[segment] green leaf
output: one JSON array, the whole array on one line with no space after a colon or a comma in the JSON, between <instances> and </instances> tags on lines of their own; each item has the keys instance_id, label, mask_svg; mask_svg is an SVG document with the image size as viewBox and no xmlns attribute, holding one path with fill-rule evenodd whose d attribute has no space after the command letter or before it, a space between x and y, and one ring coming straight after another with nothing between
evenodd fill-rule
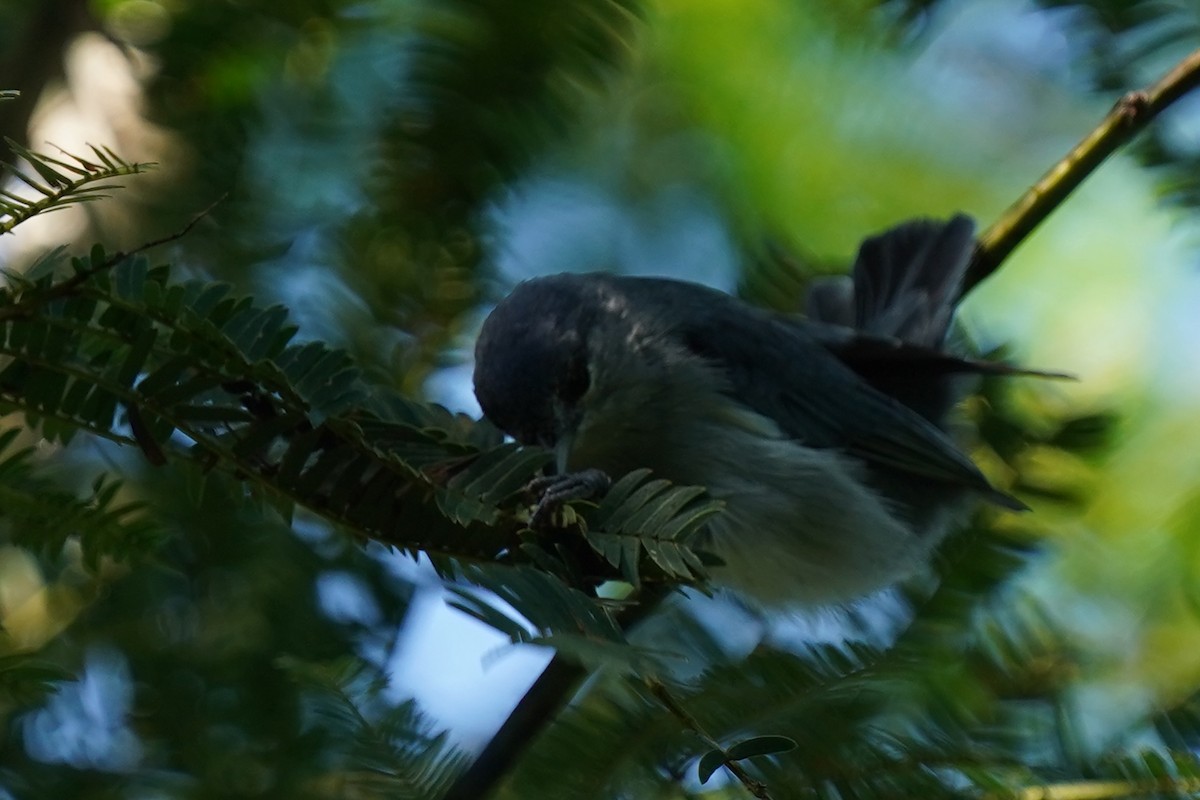
<instances>
[{"instance_id":1,"label":"green leaf","mask_svg":"<svg viewBox=\"0 0 1200 800\"><path fill-rule=\"evenodd\" d=\"M529 641L533 637L524 625L519 621L469 592L450 586L451 591L458 596L458 600L448 600L447 605L468 615L505 635L514 643Z\"/></svg>"},{"instance_id":2,"label":"green leaf","mask_svg":"<svg viewBox=\"0 0 1200 800\"><path fill-rule=\"evenodd\" d=\"M523 447L513 444L506 444L480 455L467 469L450 480L449 487L460 491L469 496L478 498L484 504L495 505L523 487L547 464L552 460L552 455L543 449Z\"/></svg>"},{"instance_id":3,"label":"green leaf","mask_svg":"<svg viewBox=\"0 0 1200 800\"><path fill-rule=\"evenodd\" d=\"M64 245L59 245L39 255L35 260L24 272L24 276L27 280L36 281L42 278L52 276L68 261L69 248Z\"/></svg>"},{"instance_id":4,"label":"green leaf","mask_svg":"<svg viewBox=\"0 0 1200 800\"><path fill-rule=\"evenodd\" d=\"M56 684L67 680L71 677L70 673L56 664L35 658L25 654L0 655L0 697L9 703L30 704L38 701L56 690Z\"/></svg>"},{"instance_id":5,"label":"green leaf","mask_svg":"<svg viewBox=\"0 0 1200 800\"><path fill-rule=\"evenodd\" d=\"M137 325L137 330L131 343L125 359L122 363L116 377L117 382L124 387L131 387L138 375L145 371L146 363L152 348L156 341L158 332L152 325L146 324Z\"/></svg>"},{"instance_id":6,"label":"green leaf","mask_svg":"<svg viewBox=\"0 0 1200 800\"><path fill-rule=\"evenodd\" d=\"M668 661L679 662L683 660L678 653L669 652L609 639L599 639L569 632L562 632L528 639L529 644L548 647L578 663L582 664L593 670L603 668L625 675L639 675L659 669Z\"/></svg>"},{"instance_id":7,"label":"green leaf","mask_svg":"<svg viewBox=\"0 0 1200 800\"><path fill-rule=\"evenodd\" d=\"M595 513L598 519L607 519L619 508L626 503L629 497L645 480L651 474L651 470L642 468L634 470L625 475L612 486L601 501Z\"/></svg>"},{"instance_id":8,"label":"green leaf","mask_svg":"<svg viewBox=\"0 0 1200 800\"><path fill-rule=\"evenodd\" d=\"M93 201L104 196L102 192L116 185L104 182L120 177L144 172L154 166L149 163L130 163L109 154L100 164L69 154L56 158L37 153L6 137L10 150L18 157L24 159L43 182L36 180L8 163L7 172L37 192L39 197L25 198L8 191L0 191L0 233L7 233L20 224L40 214L73 204Z\"/></svg>"},{"instance_id":9,"label":"green leaf","mask_svg":"<svg viewBox=\"0 0 1200 800\"><path fill-rule=\"evenodd\" d=\"M137 391L146 397L152 397L167 387L175 385L179 379L191 366L191 361L184 357L174 357L159 365L143 378L137 385Z\"/></svg>"},{"instance_id":10,"label":"green leaf","mask_svg":"<svg viewBox=\"0 0 1200 800\"><path fill-rule=\"evenodd\" d=\"M597 643L602 642L628 647L623 633L603 603L566 584L557 576L529 567L506 568L481 565L468 565L460 573L463 578L491 592L510 606L531 625L536 633L531 634L524 623L507 611L502 611L474 591L452 586L448 589L459 597L457 607L506 634L515 642L529 642L534 636L547 637L570 632ZM603 648L588 650L589 654L605 653L605 660L613 659L612 652ZM581 654L583 650L577 649L574 654Z\"/></svg>"},{"instance_id":11,"label":"green leaf","mask_svg":"<svg viewBox=\"0 0 1200 800\"><path fill-rule=\"evenodd\" d=\"M205 318L228 294L232 288L229 284L221 283L204 284L198 281L194 281L184 285L190 294L194 293L195 297L185 297L184 302L187 308L199 318Z\"/></svg>"},{"instance_id":12,"label":"green leaf","mask_svg":"<svg viewBox=\"0 0 1200 800\"><path fill-rule=\"evenodd\" d=\"M654 565L670 578L684 580L698 580L705 574L703 561L689 546L688 539L724 506L718 501L704 498L704 489L697 487L675 486L662 479L647 480L649 470L638 470L627 475L616 483L594 511L585 515L587 522L584 534L589 544L613 566L619 569L626 580L636 585L640 583L641 575L638 556L643 550Z\"/></svg>"},{"instance_id":13,"label":"green leaf","mask_svg":"<svg viewBox=\"0 0 1200 800\"><path fill-rule=\"evenodd\" d=\"M25 382L25 396L32 407L43 413L52 414L56 412L60 406L66 391L68 377L62 373L45 370L34 370Z\"/></svg>"},{"instance_id":14,"label":"green leaf","mask_svg":"<svg viewBox=\"0 0 1200 800\"><path fill-rule=\"evenodd\" d=\"M791 751L798 747L796 741L788 737L780 735L762 735L740 741L730 746L726 750L729 760L733 761Z\"/></svg>"},{"instance_id":15,"label":"green leaf","mask_svg":"<svg viewBox=\"0 0 1200 800\"><path fill-rule=\"evenodd\" d=\"M726 755L722 750L714 749L706 752L700 759L698 765L698 777L699 781L702 785L706 783L716 771L722 767L728 759Z\"/></svg>"},{"instance_id":16,"label":"green leaf","mask_svg":"<svg viewBox=\"0 0 1200 800\"><path fill-rule=\"evenodd\" d=\"M136 301L142 298L148 270L148 265L145 259L140 257L135 257L124 260L113 268L113 280L116 295L123 299Z\"/></svg>"}]
</instances>

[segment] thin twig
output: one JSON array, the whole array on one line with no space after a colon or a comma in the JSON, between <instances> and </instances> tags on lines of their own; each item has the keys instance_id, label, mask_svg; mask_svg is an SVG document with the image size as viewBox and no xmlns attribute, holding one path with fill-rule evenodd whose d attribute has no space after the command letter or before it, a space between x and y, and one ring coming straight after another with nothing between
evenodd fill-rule
<instances>
[{"instance_id":1,"label":"thin twig","mask_svg":"<svg viewBox=\"0 0 1200 800\"><path fill-rule=\"evenodd\" d=\"M1070 195L1103 161L1179 98L1200 84L1200 49L1185 58L1160 80L1149 88L1125 94L1098 126L1046 173L992 225L980 236L973 262L964 281L964 294L992 274L1020 243Z\"/></svg>"},{"instance_id":2,"label":"thin twig","mask_svg":"<svg viewBox=\"0 0 1200 800\"><path fill-rule=\"evenodd\" d=\"M664 707L686 727L703 740L707 747L724 752L724 748L713 738L672 694L668 688L658 678L651 676L645 679L648 688ZM758 800L772 800L765 784L751 777L738 762L726 758L723 764L743 785Z\"/></svg>"},{"instance_id":3,"label":"thin twig","mask_svg":"<svg viewBox=\"0 0 1200 800\"><path fill-rule=\"evenodd\" d=\"M49 287L32 298L39 305L69 295L82 284L99 273L109 270L123 262L152 248L178 240L184 237L202 220L227 198L227 192L197 214L179 230L141 245L128 252L118 252L110 256L102 263L76 273L69 278ZM0 309L0 321L18 318L27 313L28 309L19 303Z\"/></svg>"},{"instance_id":4,"label":"thin twig","mask_svg":"<svg viewBox=\"0 0 1200 800\"><path fill-rule=\"evenodd\" d=\"M119 252L110 257L100 266L81 274L85 276L84 279L94 273L108 269L136 255L158 246L176 241L184 237L203 219L211 214L213 210L227 199L228 191L219 197L198 213L187 223L181 228L175 232L145 243L135 248L127 253Z\"/></svg>"}]
</instances>

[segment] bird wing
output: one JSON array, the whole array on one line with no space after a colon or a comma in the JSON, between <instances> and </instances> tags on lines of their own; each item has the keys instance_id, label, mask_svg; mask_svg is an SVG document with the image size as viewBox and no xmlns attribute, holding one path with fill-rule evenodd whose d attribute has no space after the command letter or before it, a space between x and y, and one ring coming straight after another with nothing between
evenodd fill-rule
<instances>
[{"instance_id":1,"label":"bird wing","mask_svg":"<svg viewBox=\"0 0 1200 800\"><path fill-rule=\"evenodd\" d=\"M943 431L916 412L872 387L829 351L803 327L731 301L725 304L702 326L681 323L675 330L690 352L705 359L727 378L727 395L775 422L785 434L810 447L841 449L871 464L914 476L976 489L1004 506L1025 508L1016 500L992 488L980 471Z\"/></svg>"},{"instance_id":2,"label":"bird wing","mask_svg":"<svg viewBox=\"0 0 1200 800\"><path fill-rule=\"evenodd\" d=\"M1073 378L1068 373L1019 367L999 361L992 361L953 354L941 349L916 344L896 338L869 334L847 326L796 319L796 324L801 325L829 351L869 381L875 372L893 369L918 370L919 374L932 376L958 374L1004 375L1067 379Z\"/></svg>"},{"instance_id":3,"label":"bird wing","mask_svg":"<svg viewBox=\"0 0 1200 800\"><path fill-rule=\"evenodd\" d=\"M923 397L922 381L934 381L960 369L982 371L979 365L938 352L954 309L961 277L971 254L973 222L961 214L944 223L925 221L910 222L863 243L850 282L830 283L828 292L817 292L809 306L818 310L815 323L806 323L753 308L712 289L669 280L613 277L605 280L610 290L624 293L621 304L639 328L667 330L667 338L706 360L725 377L727 396L775 422L785 434L810 447L839 449L857 456L871 466L978 490L1004 506L1024 508L1018 501L993 489L979 470L934 422L871 384L869 366L861 377L853 368L856 362L885 362L886 378L933 409L941 399Z\"/></svg>"}]
</instances>

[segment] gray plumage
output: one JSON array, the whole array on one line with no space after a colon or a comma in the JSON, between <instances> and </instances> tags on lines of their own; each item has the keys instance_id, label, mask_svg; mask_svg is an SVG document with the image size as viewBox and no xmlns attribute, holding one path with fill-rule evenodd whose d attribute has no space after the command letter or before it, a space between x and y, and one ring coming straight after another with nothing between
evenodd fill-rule
<instances>
[{"instance_id":1,"label":"gray plumage","mask_svg":"<svg viewBox=\"0 0 1200 800\"><path fill-rule=\"evenodd\" d=\"M938 426L953 400L952 375L996 368L941 351L973 245L971 220L958 215L947 222L914 221L863 243L851 277L817 282L809 296L809 321L756 309L716 290L680 281L599 274L550 276L524 282L496 307L483 326L476 348L475 391L486 416L519 441L542 444L557 451L560 470L600 469L614 477L645 466L676 482L703 485L727 505L712 527L712 547L726 563L713 577L766 601L832 601L853 598L903 576L921 564L974 494L1017 509L1021 505L995 489Z\"/></svg>"}]
</instances>

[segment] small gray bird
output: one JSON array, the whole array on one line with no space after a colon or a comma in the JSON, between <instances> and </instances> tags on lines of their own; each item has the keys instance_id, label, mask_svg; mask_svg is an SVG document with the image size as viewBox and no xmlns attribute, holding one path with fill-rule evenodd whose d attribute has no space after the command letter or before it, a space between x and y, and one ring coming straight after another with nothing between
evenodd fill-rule
<instances>
[{"instance_id":1,"label":"small gray bird","mask_svg":"<svg viewBox=\"0 0 1200 800\"><path fill-rule=\"evenodd\" d=\"M974 244L972 220L960 214L945 222L922 220L907 223L863 242L851 275L819 281L808 294L808 319L760 310L716 290L681 281L596 274L562 274L525 281L494 309L483 325L476 347L475 392L486 417L521 443L542 445L556 452L559 475L619 476L643 466L676 483L702 485L725 503L702 546L723 559L712 579L768 604L844 602L882 587L918 569L976 496L1016 510L1025 506L994 488L940 427L956 399L955 374L1016 370L947 354L944 345Z\"/></svg>"}]
</instances>

